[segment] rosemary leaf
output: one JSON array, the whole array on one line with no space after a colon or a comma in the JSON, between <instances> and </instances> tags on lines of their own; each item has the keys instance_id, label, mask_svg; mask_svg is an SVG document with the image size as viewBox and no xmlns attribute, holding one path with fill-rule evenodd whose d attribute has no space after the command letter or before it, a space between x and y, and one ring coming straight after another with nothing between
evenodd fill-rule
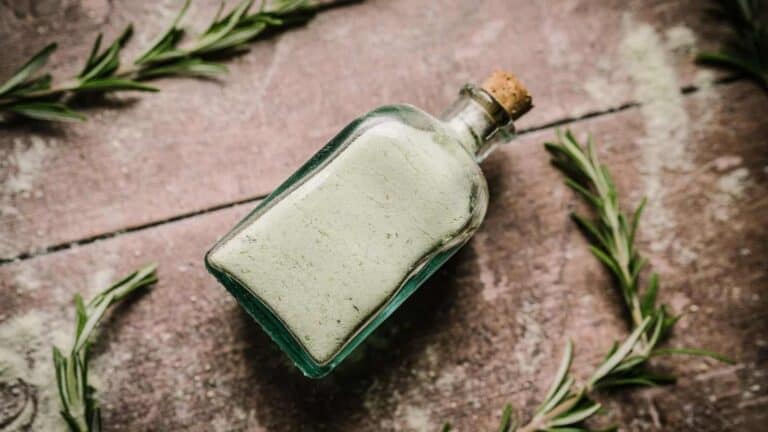
<instances>
[{"instance_id":1,"label":"rosemary leaf","mask_svg":"<svg viewBox=\"0 0 768 432\"><path fill-rule=\"evenodd\" d=\"M714 2L715 8L711 11L716 18L726 23L730 28L730 36L721 46L720 50L716 52L699 52L696 57L696 62L729 68L742 73L754 79L766 89L768 89L768 27L766 6L763 0L718 0Z\"/></svg>"},{"instance_id":2,"label":"rosemary leaf","mask_svg":"<svg viewBox=\"0 0 768 432\"><path fill-rule=\"evenodd\" d=\"M132 25L128 25L117 39L102 53L98 54L101 38L101 33L97 38L90 55L83 70L78 76L80 83L86 83L91 80L107 77L113 74L119 67L119 53L132 34L133 30Z\"/></svg>"},{"instance_id":3,"label":"rosemary leaf","mask_svg":"<svg viewBox=\"0 0 768 432\"><path fill-rule=\"evenodd\" d=\"M551 421L548 425L548 429L575 424L583 421L591 416L601 409L601 404L597 403L593 403L587 407L568 414Z\"/></svg>"},{"instance_id":4,"label":"rosemary leaf","mask_svg":"<svg viewBox=\"0 0 768 432\"><path fill-rule=\"evenodd\" d=\"M184 58L179 60L139 71L139 78L143 79L152 77L173 75L178 76L188 75L191 76L211 76L228 72L226 66L215 62L207 62L200 59L192 58Z\"/></svg>"},{"instance_id":5,"label":"rosemary leaf","mask_svg":"<svg viewBox=\"0 0 768 432\"><path fill-rule=\"evenodd\" d=\"M203 53L215 50L214 46L229 34L240 22L252 5L254 0L244 0L221 20L215 20L190 51L193 53Z\"/></svg>"},{"instance_id":6,"label":"rosemary leaf","mask_svg":"<svg viewBox=\"0 0 768 432\"><path fill-rule=\"evenodd\" d=\"M28 103L16 103L4 108L7 110L25 117L41 120L56 121L84 121L87 117L70 109L65 104L50 102L32 102Z\"/></svg>"},{"instance_id":7,"label":"rosemary leaf","mask_svg":"<svg viewBox=\"0 0 768 432\"><path fill-rule=\"evenodd\" d=\"M619 363L634 349L636 344L645 331L651 321L651 317L647 317L618 348L615 352L604 361L593 374L588 383L593 386L601 379L610 374Z\"/></svg>"},{"instance_id":8,"label":"rosemary leaf","mask_svg":"<svg viewBox=\"0 0 768 432\"><path fill-rule=\"evenodd\" d=\"M92 79L81 84L76 88L79 90L103 91L132 90L154 92L160 91L157 88L132 80L117 78L105 78L101 79Z\"/></svg>"},{"instance_id":9,"label":"rosemary leaf","mask_svg":"<svg viewBox=\"0 0 768 432\"><path fill-rule=\"evenodd\" d=\"M622 372L631 370L642 363L648 360L648 356L642 355L630 355L620 362L613 370L614 373Z\"/></svg>"},{"instance_id":10,"label":"rosemary leaf","mask_svg":"<svg viewBox=\"0 0 768 432\"><path fill-rule=\"evenodd\" d=\"M36 92L49 89L52 81L52 78L50 74L46 74L35 78L26 80L22 84L18 85L6 93L11 96L24 96Z\"/></svg>"},{"instance_id":11,"label":"rosemary leaf","mask_svg":"<svg viewBox=\"0 0 768 432\"><path fill-rule=\"evenodd\" d=\"M573 343L569 340L567 344L557 372L549 390L544 398L542 403L536 413L544 412L545 413L552 408L547 409L547 406L557 393L560 388L566 388L571 386L569 385L565 386L562 384L566 381L567 375L570 369L573 357ZM559 402L558 400L555 404Z\"/></svg>"},{"instance_id":12,"label":"rosemary leaf","mask_svg":"<svg viewBox=\"0 0 768 432\"><path fill-rule=\"evenodd\" d=\"M641 307L641 312L643 316L649 315L655 306L659 284L658 274L654 272L651 276L648 283L646 288L645 293L642 298Z\"/></svg>"},{"instance_id":13,"label":"rosemary leaf","mask_svg":"<svg viewBox=\"0 0 768 432\"><path fill-rule=\"evenodd\" d=\"M653 316L654 320L654 324L643 353L644 356L646 356L653 350L657 343L661 340L661 336L664 329L664 325L666 321L666 311L664 307L658 308Z\"/></svg>"},{"instance_id":14,"label":"rosemary leaf","mask_svg":"<svg viewBox=\"0 0 768 432\"><path fill-rule=\"evenodd\" d=\"M507 432L514 431L517 427L517 422L514 417L514 413L513 408L511 404L507 404L504 408L501 418L500 425L498 431L501 432Z\"/></svg>"},{"instance_id":15,"label":"rosemary leaf","mask_svg":"<svg viewBox=\"0 0 768 432\"><path fill-rule=\"evenodd\" d=\"M99 33L91 48L90 53L83 68L78 76L82 76L86 74L91 67L97 62L97 56L99 55L101 43L103 35Z\"/></svg>"},{"instance_id":16,"label":"rosemary leaf","mask_svg":"<svg viewBox=\"0 0 768 432\"><path fill-rule=\"evenodd\" d=\"M736 362L729 357L709 350L689 348L662 348L651 351L650 357L672 355L688 355L709 357L720 361L727 364L733 364Z\"/></svg>"},{"instance_id":17,"label":"rosemary leaf","mask_svg":"<svg viewBox=\"0 0 768 432\"><path fill-rule=\"evenodd\" d=\"M603 380L599 383L598 387L602 389L621 387L647 386L651 387L653 386L674 384L676 380L675 376L661 374L642 371L634 374L630 374L623 376L619 376Z\"/></svg>"},{"instance_id":18,"label":"rosemary leaf","mask_svg":"<svg viewBox=\"0 0 768 432\"><path fill-rule=\"evenodd\" d=\"M37 53L20 68L15 72L13 76L6 81L0 88L0 95L3 95L12 91L19 86L25 83L29 78L46 64L49 56L57 47L57 43L51 43Z\"/></svg>"},{"instance_id":19,"label":"rosemary leaf","mask_svg":"<svg viewBox=\"0 0 768 432\"><path fill-rule=\"evenodd\" d=\"M167 60L172 54L183 55L182 51L176 50L176 46L180 41L184 32L178 25L188 9L191 0L186 0L182 8L169 28L157 38L157 40L142 54L134 61L134 64L140 65L157 61Z\"/></svg>"},{"instance_id":20,"label":"rosemary leaf","mask_svg":"<svg viewBox=\"0 0 768 432\"><path fill-rule=\"evenodd\" d=\"M566 379L558 389L556 393L549 398L545 398L545 403L538 412L537 415L542 415L547 414L560 404L570 394L571 388L575 381L573 377L567 377Z\"/></svg>"}]
</instances>

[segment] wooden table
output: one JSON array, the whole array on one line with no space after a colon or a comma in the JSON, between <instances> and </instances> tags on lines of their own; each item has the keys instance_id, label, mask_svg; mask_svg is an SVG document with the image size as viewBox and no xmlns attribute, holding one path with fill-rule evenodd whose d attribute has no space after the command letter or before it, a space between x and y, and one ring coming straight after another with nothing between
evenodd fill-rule
<instances>
[{"instance_id":1,"label":"wooden table","mask_svg":"<svg viewBox=\"0 0 768 432\"><path fill-rule=\"evenodd\" d=\"M446 1L382 0L350 5L323 12L307 25L252 44L251 52L229 62L230 73L220 80L158 79L161 92L150 95L127 93L86 103L87 123L63 125L20 123L0 129L0 330L29 315L45 319L38 335L46 352L24 354L30 370L41 370L54 334L71 329L74 293L91 293L146 261L159 262L160 283L110 316L94 349L93 368L108 430L123 431L343 431L436 430L447 419L462 431L493 430L503 404L511 401L525 417L543 396L567 338L576 341L575 373L583 379L611 344L628 333L619 298L567 214L580 204L549 165L542 143L553 138L556 126L594 135L601 155L614 174L626 206L634 206L645 193L652 193L639 244L662 279L661 299L685 315L669 345L709 348L736 358L735 366L682 356L657 362L660 369L679 375L677 386L600 395L609 412L601 423L615 422L627 430L760 431L768 421L768 302L766 257L768 253L768 97L756 84L740 79L717 80L691 61L694 46L713 48L724 32L704 14L702 2L620 1ZM465 82L480 80L497 66L517 72L534 94L536 109L519 122L520 137L483 162L492 194L488 216L477 236L338 372L319 382L302 377L203 267L203 253L223 233L351 119L383 103L408 102L439 114ZM134 53L169 23L179 6L177 1L73 0L7 2L0 11L0 77L4 77L47 41L60 41L51 68L63 78L77 70L98 31L112 37L131 21L138 31L127 52ZM198 30L218 6L213 0L193 4L187 22ZM42 400L38 415L56 417ZM17 405L11 392L0 392L0 397Z\"/></svg>"}]
</instances>

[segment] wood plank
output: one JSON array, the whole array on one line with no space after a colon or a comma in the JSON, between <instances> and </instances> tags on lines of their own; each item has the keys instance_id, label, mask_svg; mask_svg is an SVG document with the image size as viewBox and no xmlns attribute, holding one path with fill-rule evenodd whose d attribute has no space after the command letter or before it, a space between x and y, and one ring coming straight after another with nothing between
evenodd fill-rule
<instances>
[{"instance_id":1,"label":"wood plank","mask_svg":"<svg viewBox=\"0 0 768 432\"><path fill-rule=\"evenodd\" d=\"M461 430L491 430L503 405L510 400L524 413L534 408L556 367L562 344L570 337L576 342L575 372L583 379L614 338L627 334L618 299L566 213L579 203L549 164L540 143L553 137L551 129L527 135L496 153L484 163L492 193L488 216L477 236L384 326L358 356L329 378L319 381L305 380L203 268L201 255L217 236L251 208L245 204L0 267L0 342L7 323L38 313L51 320L41 338L46 342L71 324L69 298L151 259L160 262L160 284L110 317L95 350L93 373L99 378L106 425L116 431L182 430L273 431L318 430L349 431L436 430L443 420L450 420ZM680 358L661 361L661 367L682 377L677 387L600 397L610 406L610 418L630 430L758 430L767 420L766 334L768 226L765 222L768 158L763 147L768 125L760 113L766 98L750 84L735 83L685 97L685 112L701 121L690 124L689 168L654 172L664 186L663 212L666 223L643 225L641 242L654 268L662 273L662 299L684 315L672 345L711 348L738 359L734 367L700 359ZM643 141L648 132L640 109L634 108L571 125L577 133L593 132L605 162L611 167L628 204L637 202L647 185L646 153L666 144ZM728 106L710 104L712 98L739 102ZM661 426L654 428L651 411L660 415ZM24 347L48 350L29 339Z\"/></svg>"},{"instance_id":2,"label":"wood plank","mask_svg":"<svg viewBox=\"0 0 768 432\"><path fill-rule=\"evenodd\" d=\"M28 124L5 128L0 136L0 208L0 257L9 258L43 249L265 195L351 119L382 103L409 102L437 114L449 104L463 82L482 79L493 68L502 67L517 71L535 96L537 108L519 124L522 129L620 106L634 100L636 90L655 83L633 84L622 49L628 38L647 52L648 61L668 72L672 88L692 83L695 73L684 29L671 39L664 35L674 26L684 25L705 38L714 30L703 20L698 2L617 2L562 1L543 7L534 2L497 0L482 2L455 0L449 2L373 1L324 12L307 26L253 45L252 52L230 62L231 73L220 81L164 80L156 82L162 91L155 95L126 94L89 102L83 109L91 118L86 124L45 126ZM135 42L126 49L134 53L172 19L179 2L95 1L72 2L64 8L37 2L18 2L0 12L0 40L6 42L0 64L0 76L7 76L27 56L52 40L60 41L61 51L52 59L54 72L63 77L75 72L97 30L113 37L128 22L137 23ZM218 1L194 2L188 21L199 29L218 6Z\"/></svg>"}]
</instances>

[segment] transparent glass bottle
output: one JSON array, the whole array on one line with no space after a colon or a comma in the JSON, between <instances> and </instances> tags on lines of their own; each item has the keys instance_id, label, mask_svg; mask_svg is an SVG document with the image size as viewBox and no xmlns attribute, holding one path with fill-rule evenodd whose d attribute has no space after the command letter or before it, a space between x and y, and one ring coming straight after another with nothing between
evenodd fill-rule
<instances>
[{"instance_id":1,"label":"transparent glass bottle","mask_svg":"<svg viewBox=\"0 0 768 432\"><path fill-rule=\"evenodd\" d=\"M490 150L492 143L509 135L513 120L530 108L530 99L517 81L513 92L504 94L504 83L497 75L496 86L483 84L486 90L467 84L454 105L439 119L410 105L385 105L353 121L265 199L206 254L206 266L306 375L317 379L329 373L472 236L484 218L488 202L487 183L477 163Z\"/></svg>"}]
</instances>

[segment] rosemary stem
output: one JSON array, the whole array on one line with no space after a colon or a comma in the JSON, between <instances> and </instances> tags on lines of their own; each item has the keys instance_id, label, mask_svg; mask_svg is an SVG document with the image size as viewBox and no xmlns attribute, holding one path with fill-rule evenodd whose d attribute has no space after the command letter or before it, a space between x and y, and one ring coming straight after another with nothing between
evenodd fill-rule
<instances>
[{"instance_id":1,"label":"rosemary stem","mask_svg":"<svg viewBox=\"0 0 768 432\"><path fill-rule=\"evenodd\" d=\"M548 412L546 414L534 416L528 423L517 430L516 432L535 432L541 430L545 430L549 429L548 424L571 409L582 400L585 396L589 397L593 389L592 385L587 384L575 392L572 397L567 397Z\"/></svg>"},{"instance_id":2,"label":"rosemary stem","mask_svg":"<svg viewBox=\"0 0 768 432\"><path fill-rule=\"evenodd\" d=\"M81 93L105 93L115 91L155 91L159 89L140 83L162 76L209 76L227 71L225 67L214 59L218 56L223 56L243 49L247 43L264 36L264 32L271 29L287 28L308 21L316 12L333 6L302 0L275 0L270 10L261 7L257 12L248 13L256 0L241 0L226 13L223 2L211 24L186 47L182 47L185 31L179 24L192 0L187 0L170 27L159 35L155 42L124 67L120 67L120 53L132 32L132 25L127 26L123 33L107 47L101 47L102 35L98 36L84 67L78 76L62 83L52 83L51 74L39 74L49 57L57 49L57 44L51 43L34 55L5 82L0 82L0 121L4 122L11 118L21 117L49 121L85 121L85 116L71 109L72 96ZM14 113L12 117L5 117L6 113Z\"/></svg>"},{"instance_id":3,"label":"rosemary stem","mask_svg":"<svg viewBox=\"0 0 768 432\"><path fill-rule=\"evenodd\" d=\"M0 109L2 109L4 105L15 103L22 101L29 101L56 96L61 96L66 93L71 92L76 90L78 85L77 81L71 80L44 90L40 90L26 93L22 95L15 96L8 98L0 98Z\"/></svg>"},{"instance_id":4,"label":"rosemary stem","mask_svg":"<svg viewBox=\"0 0 768 432\"><path fill-rule=\"evenodd\" d=\"M142 69L138 67L132 67L123 70L119 70L115 75L117 77L127 79L132 79L138 81L145 81L147 78L141 77L138 72Z\"/></svg>"}]
</instances>

